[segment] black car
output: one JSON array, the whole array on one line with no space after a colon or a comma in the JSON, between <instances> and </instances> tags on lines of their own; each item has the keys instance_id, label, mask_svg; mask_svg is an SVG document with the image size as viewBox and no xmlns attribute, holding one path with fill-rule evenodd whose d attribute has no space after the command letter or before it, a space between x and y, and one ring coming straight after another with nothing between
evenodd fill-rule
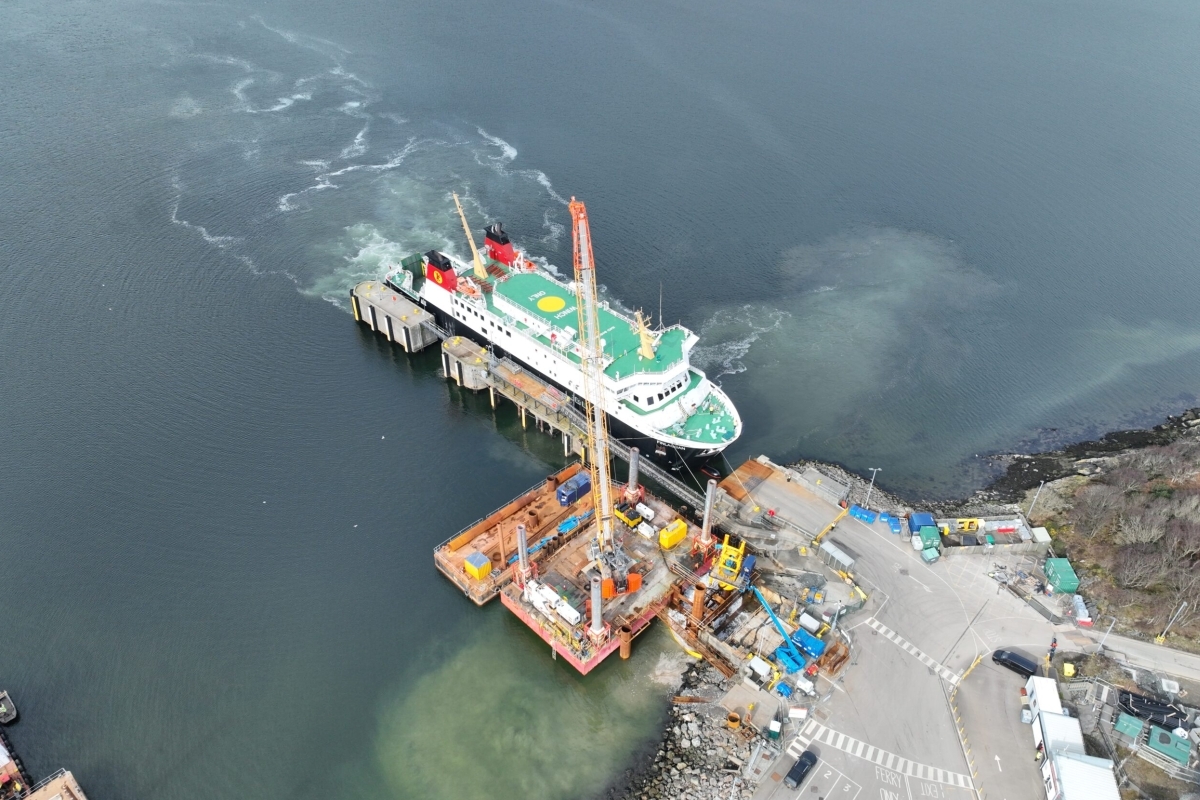
<instances>
[{"instance_id":1,"label":"black car","mask_svg":"<svg viewBox=\"0 0 1200 800\"><path fill-rule=\"evenodd\" d=\"M1027 656L1010 650L999 649L993 652L992 659L994 663L1004 666L1026 678L1030 677L1037 673L1038 668L1035 662Z\"/></svg>"},{"instance_id":2,"label":"black car","mask_svg":"<svg viewBox=\"0 0 1200 800\"><path fill-rule=\"evenodd\" d=\"M784 780L785 786L790 789L795 789L801 784L818 760L816 755L810 750L806 750L797 760L788 772Z\"/></svg>"}]
</instances>

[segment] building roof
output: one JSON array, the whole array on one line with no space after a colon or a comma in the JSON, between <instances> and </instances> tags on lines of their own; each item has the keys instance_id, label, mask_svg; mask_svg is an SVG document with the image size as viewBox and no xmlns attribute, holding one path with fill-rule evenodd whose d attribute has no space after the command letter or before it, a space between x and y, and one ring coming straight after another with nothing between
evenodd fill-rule
<instances>
[{"instance_id":1,"label":"building roof","mask_svg":"<svg viewBox=\"0 0 1200 800\"><path fill-rule=\"evenodd\" d=\"M1053 767L1058 778L1062 800L1121 800L1111 761L1073 753L1051 754Z\"/></svg>"},{"instance_id":2,"label":"building roof","mask_svg":"<svg viewBox=\"0 0 1200 800\"><path fill-rule=\"evenodd\" d=\"M1032 703L1036 705L1036 712L1047 712L1053 714L1061 715L1063 711L1056 681L1051 678L1033 676L1028 679L1026 686L1026 691Z\"/></svg>"},{"instance_id":3,"label":"building roof","mask_svg":"<svg viewBox=\"0 0 1200 800\"><path fill-rule=\"evenodd\" d=\"M1086 753L1079 721L1075 718L1059 714L1048 713L1044 710L1037 715L1040 722L1046 750L1050 752L1084 754Z\"/></svg>"}]
</instances>

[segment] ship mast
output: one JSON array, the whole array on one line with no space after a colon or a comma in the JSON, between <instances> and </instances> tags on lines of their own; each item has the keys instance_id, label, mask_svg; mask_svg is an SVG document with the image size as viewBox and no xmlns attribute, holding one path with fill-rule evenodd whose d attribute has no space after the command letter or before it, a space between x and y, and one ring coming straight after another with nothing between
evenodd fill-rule
<instances>
[{"instance_id":1,"label":"ship mast","mask_svg":"<svg viewBox=\"0 0 1200 800\"><path fill-rule=\"evenodd\" d=\"M655 359L656 353L657 341L649 329L640 309L635 312L635 322L633 327L639 338L639 347L638 351L640 359L651 360Z\"/></svg>"},{"instance_id":2,"label":"ship mast","mask_svg":"<svg viewBox=\"0 0 1200 800\"><path fill-rule=\"evenodd\" d=\"M569 208L573 224L574 264L579 330L579 345L588 428L587 454L590 468L594 506L597 523L596 541L600 554L611 554L614 548L613 535L613 506L611 494L609 446L603 381L604 355L600 324L597 286L587 213L584 203L572 198Z\"/></svg>"},{"instance_id":3,"label":"ship mast","mask_svg":"<svg viewBox=\"0 0 1200 800\"><path fill-rule=\"evenodd\" d=\"M452 193L453 198L461 221L473 256L474 270L474 277L481 282L486 281L487 277L487 273L475 244L457 193Z\"/></svg>"}]
</instances>

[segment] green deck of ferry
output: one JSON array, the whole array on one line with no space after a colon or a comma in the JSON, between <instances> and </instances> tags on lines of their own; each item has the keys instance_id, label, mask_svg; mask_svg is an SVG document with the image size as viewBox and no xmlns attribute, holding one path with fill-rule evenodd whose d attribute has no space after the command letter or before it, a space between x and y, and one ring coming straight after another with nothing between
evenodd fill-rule
<instances>
[{"instance_id":1,"label":"green deck of ferry","mask_svg":"<svg viewBox=\"0 0 1200 800\"><path fill-rule=\"evenodd\" d=\"M485 258L489 271L487 281L493 290L483 294L489 310L500 316L507 316L494 305L494 295L498 294L527 311L554 330L576 329L578 322L577 303L574 295L565 287L538 272L511 272L502 264ZM638 353L640 339L631 322L600 306L600 325L605 354L612 359L604 371L611 379L618 380L636 373L663 373L682 361L687 332L678 326L661 331L653 359L645 359ZM710 392L693 412L662 432L700 444L720 444L731 438L735 431L734 417L714 394ZM581 362L577 354L563 348L519 321L510 318L509 323L546 346L561 353L574 362ZM695 388L703 378L696 370L689 370L689 384L676 394L683 394ZM643 409L626 400L622 400L623 406L643 417L660 409ZM407 258L401 263L420 279L420 255L412 265ZM562 304L546 302L546 298L557 298ZM414 288L419 290L419 283L414 283Z\"/></svg>"}]
</instances>

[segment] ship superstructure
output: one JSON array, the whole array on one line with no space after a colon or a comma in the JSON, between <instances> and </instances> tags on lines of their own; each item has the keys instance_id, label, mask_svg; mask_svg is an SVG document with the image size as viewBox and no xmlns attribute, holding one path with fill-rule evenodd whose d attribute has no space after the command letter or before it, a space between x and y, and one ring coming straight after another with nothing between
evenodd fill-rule
<instances>
[{"instance_id":1,"label":"ship superstructure","mask_svg":"<svg viewBox=\"0 0 1200 800\"><path fill-rule=\"evenodd\" d=\"M434 312L441 322L470 332L576 396L584 397L575 284L564 281L537 265L515 246L498 221L485 228L483 252L478 251L468 228L473 263L468 264L436 250L407 257L387 277L387 283ZM652 440L657 450L685 458L714 455L729 446L741 434L741 418L725 393L689 362L689 355L699 338L680 324L652 331L639 311L631 317L601 302L598 309L602 345L604 406L611 418L636 436Z\"/></svg>"}]
</instances>

